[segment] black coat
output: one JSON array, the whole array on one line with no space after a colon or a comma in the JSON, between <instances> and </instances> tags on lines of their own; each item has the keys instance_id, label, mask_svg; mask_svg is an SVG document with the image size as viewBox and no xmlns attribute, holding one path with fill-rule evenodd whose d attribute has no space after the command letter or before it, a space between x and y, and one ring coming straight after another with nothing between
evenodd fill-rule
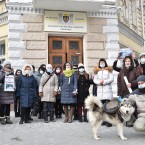
<instances>
[{"instance_id":1,"label":"black coat","mask_svg":"<svg viewBox=\"0 0 145 145\"><path fill-rule=\"evenodd\" d=\"M85 75L79 75L78 80L78 98L77 96L78 100L78 103L84 103L85 100L89 94L89 89L90 85L89 80L89 75L87 74Z\"/></svg>"}]
</instances>

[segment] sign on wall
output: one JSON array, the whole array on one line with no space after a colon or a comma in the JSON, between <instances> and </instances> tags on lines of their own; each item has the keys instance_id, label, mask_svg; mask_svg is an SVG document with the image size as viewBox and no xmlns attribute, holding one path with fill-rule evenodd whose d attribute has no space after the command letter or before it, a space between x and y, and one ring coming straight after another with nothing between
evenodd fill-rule
<instances>
[{"instance_id":1,"label":"sign on wall","mask_svg":"<svg viewBox=\"0 0 145 145\"><path fill-rule=\"evenodd\" d=\"M57 11L45 11L44 25L45 25L44 27L44 31L66 32L72 32L83 33L87 33L87 20L86 13L78 12L73 12Z\"/></svg>"}]
</instances>

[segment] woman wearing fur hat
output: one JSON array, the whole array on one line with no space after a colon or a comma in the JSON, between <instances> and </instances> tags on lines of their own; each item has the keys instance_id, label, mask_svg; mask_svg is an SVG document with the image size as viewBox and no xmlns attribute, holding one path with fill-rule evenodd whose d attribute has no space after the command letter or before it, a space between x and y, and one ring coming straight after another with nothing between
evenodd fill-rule
<instances>
[{"instance_id":1,"label":"woman wearing fur hat","mask_svg":"<svg viewBox=\"0 0 145 145\"><path fill-rule=\"evenodd\" d=\"M128 88L132 88L130 89L135 90L137 87L137 82L136 80L139 75L138 71L137 70L134 66L134 64L132 58L130 56L126 56L123 61L123 67L118 75L117 81L118 91L118 96L121 96L123 99L127 94L128 96L129 92ZM124 78L124 76L126 76L129 83L126 85Z\"/></svg>"},{"instance_id":2,"label":"woman wearing fur hat","mask_svg":"<svg viewBox=\"0 0 145 145\"><path fill-rule=\"evenodd\" d=\"M1 124L12 124L12 121L10 119L10 104L13 104L14 100L14 92L8 92L4 91L4 85L5 81L4 83L5 77L7 75L14 75L14 72L12 68L11 67L11 63L8 61L4 61L3 66L3 67L0 71L0 84L1 82L0 89L0 104L1 102L0 114Z\"/></svg>"},{"instance_id":3,"label":"woman wearing fur hat","mask_svg":"<svg viewBox=\"0 0 145 145\"><path fill-rule=\"evenodd\" d=\"M90 88L89 79L89 75L86 73L85 68L83 64L79 63L78 66L78 91L77 100L78 112L79 118L79 122L84 122L82 121L87 122L88 122L87 117L87 110L85 108L84 102L87 97L89 94L89 86ZM84 114L84 121L82 118L82 114Z\"/></svg>"},{"instance_id":4,"label":"woman wearing fur hat","mask_svg":"<svg viewBox=\"0 0 145 145\"><path fill-rule=\"evenodd\" d=\"M97 97L101 100L103 104L109 101L113 98L113 95L111 83L114 81L114 77L112 71L113 71L112 67L108 66L106 60L102 58L99 61L98 68L97 66L94 70L95 76L94 75L94 80L93 80L94 82L97 86ZM103 126L104 125L105 125L109 127L112 125L109 123L104 122Z\"/></svg>"},{"instance_id":5,"label":"woman wearing fur hat","mask_svg":"<svg viewBox=\"0 0 145 145\"><path fill-rule=\"evenodd\" d=\"M74 108L77 102L77 74L73 68L72 70L72 65L70 63L66 62L64 65L63 69L63 73L61 75L61 79L60 83L61 89L61 103L62 103L64 108L65 118L64 123L69 122L67 123L72 123L72 119L74 112ZM68 109L70 106L70 110L68 113Z\"/></svg>"},{"instance_id":6,"label":"woman wearing fur hat","mask_svg":"<svg viewBox=\"0 0 145 145\"><path fill-rule=\"evenodd\" d=\"M58 79L56 75L53 71L53 68L51 64L47 64L46 67L46 71L42 76L40 82L39 91L39 95L41 98L42 103L43 101L43 114L44 122L47 123L48 123L48 110L50 114L50 121L54 121L54 106L56 101L56 97L58 90ZM49 107L49 111L48 109Z\"/></svg>"},{"instance_id":7,"label":"woman wearing fur hat","mask_svg":"<svg viewBox=\"0 0 145 145\"><path fill-rule=\"evenodd\" d=\"M29 119L30 115L30 113L33 103L34 99L37 95L36 86L36 81L33 75L33 69L31 65L27 64L23 66L22 70L22 74L18 79L17 90L17 94L16 94L20 99L21 118L19 124L23 124L23 122L27 123L31 123Z\"/></svg>"}]
</instances>

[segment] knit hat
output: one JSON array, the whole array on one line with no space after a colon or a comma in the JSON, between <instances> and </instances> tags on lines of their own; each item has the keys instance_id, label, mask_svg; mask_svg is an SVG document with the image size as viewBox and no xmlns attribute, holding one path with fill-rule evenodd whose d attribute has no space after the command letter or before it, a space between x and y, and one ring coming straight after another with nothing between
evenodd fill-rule
<instances>
[{"instance_id":1,"label":"knit hat","mask_svg":"<svg viewBox=\"0 0 145 145\"><path fill-rule=\"evenodd\" d=\"M81 63L79 63L78 65L78 69L79 68L83 67L84 69L84 65Z\"/></svg>"},{"instance_id":2,"label":"knit hat","mask_svg":"<svg viewBox=\"0 0 145 145\"><path fill-rule=\"evenodd\" d=\"M6 59L3 63L3 67L8 64L11 65L11 62L7 60Z\"/></svg>"},{"instance_id":3,"label":"knit hat","mask_svg":"<svg viewBox=\"0 0 145 145\"><path fill-rule=\"evenodd\" d=\"M137 79L137 82L141 82L139 81L144 82L145 82L145 76L144 75L140 75Z\"/></svg>"},{"instance_id":4,"label":"knit hat","mask_svg":"<svg viewBox=\"0 0 145 145\"><path fill-rule=\"evenodd\" d=\"M46 67L46 68L51 67L53 68L51 64L47 64Z\"/></svg>"},{"instance_id":5,"label":"knit hat","mask_svg":"<svg viewBox=\"0 0 145 145\"><path fill-rule=\"evenodd\" d=\"M141 53L139 57L140 58L143 56L145 56L145 53Z\"/></svg>"}]
</instances>

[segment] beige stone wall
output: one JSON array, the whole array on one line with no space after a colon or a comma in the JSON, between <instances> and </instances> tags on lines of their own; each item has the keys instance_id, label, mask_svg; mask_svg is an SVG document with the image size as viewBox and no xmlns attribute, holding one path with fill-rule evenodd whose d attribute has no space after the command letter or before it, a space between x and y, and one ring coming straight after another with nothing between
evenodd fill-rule
<instances>
[{"instance_id":1,"label":"beige stone wall","mask_svg":"<svg viewBox=\"0 0 145 145\"><path fill-rule=\"evenodd\" d=\"M97 66L98 62L99 59L102 58L106 58L107 60L108 56L108 51L105 50L105 45L107 41L107 36L104 32L103 34L103 26L107 26L107 19L103 18L89 17L88 20L88 32L86 36L86 50L83 51L87 51L85 53L85 59L87 59L86 61L88 70L93 70L94 67Z\"/></svg>"},{"instance_id":2,"label":"beige stone wall","mask_svg":"<svg viewBox=\"0 0 145 145\"><path fill-rule=\"evenodd\" d=\"M22 39L25 43L26 44L26 48L25 50L21 52L21 57L27 61L27 63L33 64L34 65L38 68L42 63L46 64L47 62L48 54L47 56L48 45L47 41L48 37L44 31L43 30L43 16L41 15L36 15L24 14L22 17L22 23L25 23L25 31L22 35Z\"/></svg>"}]
</instances>

